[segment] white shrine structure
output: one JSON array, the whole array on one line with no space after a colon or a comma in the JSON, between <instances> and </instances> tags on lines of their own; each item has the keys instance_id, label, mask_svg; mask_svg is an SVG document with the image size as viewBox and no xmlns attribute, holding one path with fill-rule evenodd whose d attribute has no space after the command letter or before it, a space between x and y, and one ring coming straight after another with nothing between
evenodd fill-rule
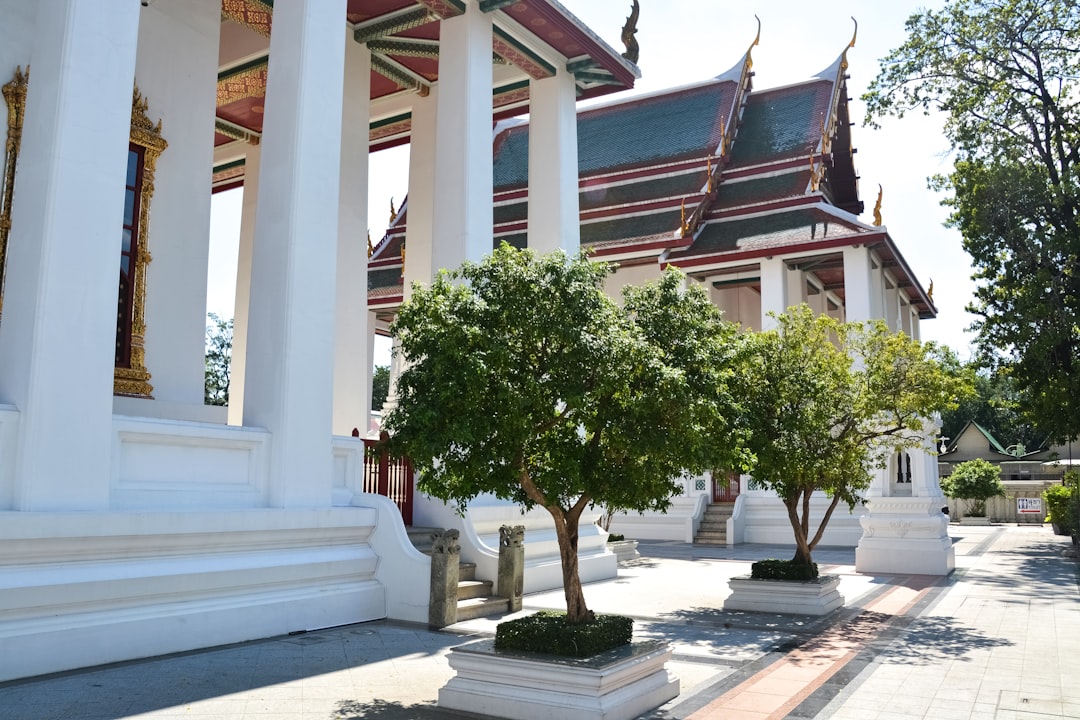
<instances>
[{"instance_id":1,"label":"white shrine structure","mask_svg":"<svg viewBox=\"0 0 1080 720\"><path fill-rule=\"evenodd\" d=\"M372 339L413 280L482 256L504 237L544 251L593 243L601 257L621 264L613 283L637 282L674 263L709 286L718 303L752 326L764 311L806 299L850 319L880 317L917 335L917 322L935 311L883 227L858 221L840 71L813 80L815 104L802 120L811 129L784 156L736 160L753 135L752 112L764 113L771 133L789 120L750 85L749 56L727 75L685 92L710 100L680 117L702 119L710 106L719 128L684 136L674 165L632 133L624 141L645 153L616 171L582 164L592 145L578 140L601 109L576 114L576 101L633 87L638 68L552 0L0 0L0 69L7 120L0 198L0 680L381 618L426 622L430 560L410 545L399 508L387 498L364 492L365 447L351 430L368 425ZM202 404L210 189L245 187L238 275L231 401L227 410ZM908 488L882 477L872 490L858 562L867 571L899 570L904 556L946 572L941 556L935 465L913 458ZM368 153L411 142L409 207L369 261L367 247ZM765 219L773 234L750 249L724 229L738 219ZM780 181L797 188L767 209L737 192ZM599 531L582 542L598 577L615 571ZM481 506L470 531L481 538L507 509ZM502 123L493 159L492 124L529 111L531 124ZM408 253L389 247L407 229ZM651 233L643 244L626 227ZM664 94L637 103L654 109ZM786 239L767 253L769 237Z\"/></svg>"}]
</instances>

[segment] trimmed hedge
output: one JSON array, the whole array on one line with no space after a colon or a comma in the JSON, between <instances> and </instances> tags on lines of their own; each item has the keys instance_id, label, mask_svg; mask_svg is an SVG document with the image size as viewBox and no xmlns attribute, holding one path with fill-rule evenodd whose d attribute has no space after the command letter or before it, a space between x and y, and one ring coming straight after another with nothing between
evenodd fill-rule
<instances>
[{"instance_id":1,"label":"trimmed hedge","mask_svg":"<svg viewBox=\"0 0 1080 720\"><path fill-rule=\"evenodd\" d=\"M566 613L561 611L541 611L533 615L501 623L497 626L494 646L496 650L526 651L566 657L586 658L630 643L632 638L633 620L627 617L614 615L598 615L593 622L577 625L569 625L566 621Z\"/></svg>"},{"instance_id":2,"label":"trimmed hedge","mask_svg":"<svg viewBox=\"0 0 1080 720\"><path fill-rule=\"evenodd\" d=\"M814 563L808 565L803 563L796 563L790 560L769 559L752 563L751 574L751 579L761 579L805 582L819 578L818 564Z\"/></svg>"}]
</instances>

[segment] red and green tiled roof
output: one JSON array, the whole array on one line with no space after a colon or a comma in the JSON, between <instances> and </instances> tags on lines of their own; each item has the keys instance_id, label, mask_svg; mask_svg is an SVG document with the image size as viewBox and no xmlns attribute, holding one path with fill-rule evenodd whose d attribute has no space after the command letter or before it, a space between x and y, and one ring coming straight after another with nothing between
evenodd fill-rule
<instances>
[{"instance_id":1,"label":"red and green tiled roof","mask_svg":"<svg viewBox=\"0 0 1080 720\"><path fill-rule=\"evenodd\" d=\"M750 205L772 202L805 195L810 183L810 170L808 169L761 177L757 175L742 181L725 182L720 185L717 199L713 206L714 211L730 209Z\"/></svg>"},{"instance_id":2,"label":"red and green tiled roof","mask_svg":"<svg viewBox=\"0 0 1080 720\"><path fill-rule=\"evenodd\" d=\"M697 158L713 154L720 143L722 123L727 121L736 92L735 82L713 81L705 84L669 93L584 111L578 114L578 164L581 177ZM527 186L529 135L527 125L520 125L503 131L496 140L494 163L494 183L496 192Z\"/></svg>"},{"instance_id":3,"label":"red and green tiled roof","mask_svg":"<svg viewBox=\"0 0 1080 720\"><path fill-rule=\"evenodd\" d=\"M861 224L843 219L828 211L822 206L807 207L749 217L742 217L707 224L696 238L693 244L678 256L683 257L784 248L870 232Z\"/></svg>"},{"instance_id":4,"label":"red and green tiled roof","mask_svg":"<svg viewBox=\"0 0 1080 720\"><path fill-rule=\"evenodd\" d=\"M748 98L731 157L731 168L737 168L765 164L793 158L807 158L819 148L822 124L829 118L834 83L830 80L819 79L782 88L751 93Z\"/></svg>"}]
</instances>

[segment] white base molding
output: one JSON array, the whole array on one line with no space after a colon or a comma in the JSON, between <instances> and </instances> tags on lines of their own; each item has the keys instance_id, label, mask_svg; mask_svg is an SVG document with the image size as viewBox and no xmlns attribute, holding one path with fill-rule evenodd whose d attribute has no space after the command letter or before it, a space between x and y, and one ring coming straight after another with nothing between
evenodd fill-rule
<instances>
[{"instance_id":1,"label":"white base molding","mask_svg":"<svg viewBox=\"0 0 1080 720\"><path fill-rule=\"evenodd\" d=\"M822 575L817 580L804 582L763 579L752 579L747 576L733 578L728 582L732 594L724 601L723 610L750 611L821 616L843 606L844 600L838 589L840 580L838 576Z\"/></svg>"},{"instance_id":2,"label":"white base molding","mask_svg":"<svg viewBox=\"0 0 1080 720\"><path fill-rule=\"evenodd\" d=\"M959 521L959 525L976 526L988 526L991 524L989 518L985 516L962 516Z\"/></svg>"},{"instance_id":3,"label":"white base molding","mask_svg":"<svg viewBox=\"0 0 1080 720\"><path fill-rule=\"evenodd\" d=\"M903 574L946 575L955 570L955 552L948 534L949 518L940 511L945 502L942 496L898 498L894 497L873 498L867 501L869 513L862 517L863 536L856 549L856 572L869 574Z\"/></svg>"},{"instance_id":4,"label":"white base molding","mask_svg":"<svg viewBox=\"0 0 1080 720\"><path fill-rule=\"evenodd\" d=\"M453 648L448 661L457 674L439 691L438 706L447 709L516 720L630 720L679 696L679 681L667 671L665 664L673 653L669 645L656 641L639 642L587 659L560 658L533 654L494 651L493 640L481 640Z\"/></svg>"}]
</instances>

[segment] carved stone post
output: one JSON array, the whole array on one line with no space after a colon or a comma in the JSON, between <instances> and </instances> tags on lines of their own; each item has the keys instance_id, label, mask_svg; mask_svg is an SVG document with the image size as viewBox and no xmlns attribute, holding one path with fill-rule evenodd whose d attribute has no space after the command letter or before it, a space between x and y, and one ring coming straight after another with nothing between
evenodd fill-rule
<instances>
[{"instance_id":1,"label":"carved stone post","mask_svg":"<svg viewBox=\"0 0 1080 720\"><path fill-rule=\"evenodd\" d=\"M497 584L497 596L507 598L509 602L509 612L515 612L522 609L524 558L524 526L512 526L502 525L500 529L500 537Z\"/></svg>"},{"instance_id":2,"label":"carved stone post","mask_svg":"<svg viewBox=\"0 0 1080 720\"><path fill-rule=\"evenodd\" d=\"M459 580L460 550L459 539L459 531L455 529L437 530L432 533L430 598L429 599L429 626L434 630L453 624L457 621L457 595Z\"/></svg>"}]
</instances>

